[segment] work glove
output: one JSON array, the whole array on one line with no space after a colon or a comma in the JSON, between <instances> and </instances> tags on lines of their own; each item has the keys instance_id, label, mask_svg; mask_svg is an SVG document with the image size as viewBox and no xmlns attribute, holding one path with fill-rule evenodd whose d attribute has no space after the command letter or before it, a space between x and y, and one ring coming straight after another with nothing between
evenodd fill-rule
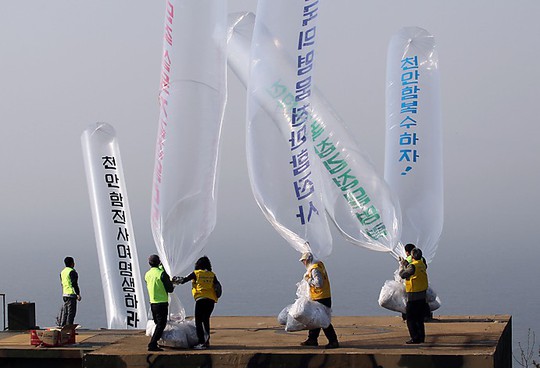
<instances>
[{"instance_id":1,"label":"work glove","mask_svg":"<svg viewBox=\"0 0 540 368\"><path fill-rule=\"evenodd\" d=\"M185 282L185 278L180 276L174 276L172 279L172 283L175 284L184 284Z\"/></svg>"}]
</instances>

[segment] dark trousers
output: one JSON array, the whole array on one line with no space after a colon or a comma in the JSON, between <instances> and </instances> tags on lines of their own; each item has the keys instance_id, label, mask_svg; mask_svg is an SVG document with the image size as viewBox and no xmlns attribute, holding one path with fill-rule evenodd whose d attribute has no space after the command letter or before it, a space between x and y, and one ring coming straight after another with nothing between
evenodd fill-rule
<instances>
[{"instance_id":1,"label":"dark trousers","mask_svg":"<svg viewBox=\"0 0 540 368\"><path fill-rule=\"evenodd\" d=\"M196 301L195 306L195 321L198 340L199 344L204 344L208 342L205 338L205 331L208 335L208 341L210 334L210 317L215 305L214 301L210 299L204 298Z\"/></svg>"},{"instance_id":2,"label":"dark trousers","mask_svg":"<svg viewBox=\"0 0 540 368\"><path fill-rule=\"evenodd\" d=\"M338 341L336 333L332 324L331 323L328 327L323 329L323 331L325 335L330 343ZM317 341L320 334L321 327L317 329L313 329L309 330L308 336L308 340L313 341ZM331 308L331 298L324 298L326 299L315 300L318 302L328 307L329 308Z\"/></svg>"},{"instance_id":3,"label":"dark trousers","mask_svg":"<svg viewBox=\"0 0 540 368\"><path fill-rule=\"evenodd\" d=\"M63 303L64 301L61 317L61 321L60 326L64 327L62 326L73 324L76 313L77 307L77 299L74 297L65 297L64 295L63 299Z\"/></svg>"},{"instance_id":4,"label":"dark trousers","mask_svg":"<svg viewBox=\"0 0 540 368\"><path fill-rule=\"evenodd\" d=\"M154 332L148 345L149 348L155 348L158 346L158 342L161 338L164 330L166 326L168 317L168 303L151 303L151 310L153 319L156 326Z\"/></svg>"},{"instance_id":5,"label":"dark trousers","mask_svg":"<svg viewBox=\"0 0 540 368\"><path fill-rule=\"evenodd\" d=\"M425 342L425 333L424 318L426 313L426 309L427 303L423 298L422 300L408 301L406 305L406 319L407 325L411 339L416 342Z\"/></svg>"}]
</instances>

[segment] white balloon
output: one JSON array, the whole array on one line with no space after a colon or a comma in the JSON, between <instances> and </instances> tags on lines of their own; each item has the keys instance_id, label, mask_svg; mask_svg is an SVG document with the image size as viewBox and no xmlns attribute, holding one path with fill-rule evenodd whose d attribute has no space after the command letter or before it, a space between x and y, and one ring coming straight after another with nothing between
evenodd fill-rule
<instances>
[{"instance_id":1,"label":"white balloon","mask_svg":"<svg viewBox=\"0 0 540 368\"><path fill-rule=\"evenodd\" d=\"M140 329L145 327L147 318L145 300L137 252L120 152L114 128L106 123L91 124L83 133L81 139L96 241L101 276L107 317L107 325L109 329Z\"/></svg>"},{"instance_id":2,"label":"white balloon","mask_svg":"<svg viewBox=\"0 0 540 368\"><path fill-rule=\"evenodd\" d=\"M309 125L309 131L315 150L315 159L312 166L320 171L322 181L325 207L332 220L345 238L354 244L378 251L392 251L398 243L400 226L400 217L399 206L392 193L367 156L360 149L346 128L344 123L315 86L311 92L309 108L304 116ZM237 13L229 15L228 62L230 67L245 85L246 85L251 65L261 80L266 77L267 86L253 90L251 102L264 112L267 120L273 120L276 126L280 120L289 121L293 118L282 108L286 103L289 94L282 76L294 71L295 61L289 57L291 51L284 50L284 43L269 31L267 23L259 23L253 43L258 50L250 63L249 52L252 40L255 17L252 13ZM271 92L283 90L282 96L274 97ZM272 66L265 62L269 57L273 61ZM271 130L272 124L267 122L265 128ZM269 13L265 8L263 14Z\"/></svg>"},{"instance_id":3,"label":"white balloon","mask_svg":"<svg viewBox=\"0 0 540 368\"><path fill-rule=\"evenodd\" d=\"M151 226L157 249L165 269L170 276L179 275L192 266L206 244L216 222L216 187L219 144L226 97L226 40L227 2L222 0L168 0L166 8L160 95L159 93L160 113L156 149L151 212Z\"/></svg>"},{"instance_id":4,"label":"white balloon","mask_svg":"<svg viewBox=\"0 0 540 368\"><path fill-rule=\"evenodd\" d=\"M417 27L407 27L402 29L391 39L388 49L387 66L385 178L399 198L402 215L402 223L401 240L403 244L412 243L422 250L428 263L432 260L436 252L443 225L443 173L442 150L442 129L440 103L438 59L434 37L425 30Z\"/></svg>"},{"instance_id":5,"label":"white balloon","mask_svg":"<svg viewBox=\"0 0 540 368\"><path fill-rule=\"evenodd\" d=\"M248 81L247 126L247 159L252 189L256 200L267 219L292 247L301 252L310 249L319 259L331 254L332 240L322 196L323 190L314 150L309 138L309 123L296 112L310 107L311 101L312 77L311 62L306 59L307 66L288 64L283 68L280 52L300 58L309 58L314 52L316 44L315 30L316 18L305 17L304 8L311 1L263 0L258 2L251 54L251 69ZM282 51L276 53L276 44Z\"/></svg>"}]
</instances>

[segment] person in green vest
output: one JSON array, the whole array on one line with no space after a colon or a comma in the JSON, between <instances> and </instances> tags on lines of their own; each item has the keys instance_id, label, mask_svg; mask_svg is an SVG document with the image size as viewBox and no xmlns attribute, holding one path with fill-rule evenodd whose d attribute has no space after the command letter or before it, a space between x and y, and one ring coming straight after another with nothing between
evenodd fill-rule
<instances>
[{"instance_id":1,"label":"person in green vest","mask_svg":"<svg viewBox=\"0 0 540 368\"><path fill-rule=\"evenodd\" d=\"M412 256L411 254L412 250L416 248L415 244L409 243L404 246L404 249L406 256L405 260L406 259L408 263L411 263L412 261Z\"/></svg>"},{"instance_id":2,"label":"person in green vest","mask_svg":"<svg viewBox=\"0 0 540 368\"><path fill-rule=\"evenodd\" d=\"M167 323L169 301L168 294L174 292L174 286L171 281L169 276L164 269L158 255L149 255L148 262L151 268L145 275L145 279L149 296L152 315L155 325L154 331L148 346L148 351L164 351L158 346L158 342L161 338Z\"/></svg>"},{"instance_id":3,"label":"person in green vest","mask_svg":"<svg viewBox=\"0 0 540 368\"><path fill-rule=\"evenodd\" d=\"M425 334L424 317L426 313L427 304L426 300L428 285L427 267L423 260L422 251L418 248L411 250L412 262L402 261L399 270L399 276L405 280L405 290L407 295L406 314L406 319L407 325L411 339L406 342L408 344L419 344L425 342Z\"/></svg>"},{"instance_id":4,"label":"person in green vest","mask_svg":"<svg viewBox=\"0 0 540 368\"><path fill-rule=\"evenodd\" d=\"M409 263L410 263L413 261L412 254L412 250L416 248L415 244L409 243L404 246L404 249L406 256L405 260ZM422 256L422 260L426 266L427 269L427 262L425 258L423 257Z\"/></svg>"},{"instance_id":5,"label":"person in green vest","mask_svg":"<svg viewBox=\"0 0 540 368\"><path fill-rule=\"evenodd\" d=\"M61 327L73 324L76 315L77 307L77 302L82 300L78 283L78 273L74 270L75 263L73 257L67 256L64 260L65 268L61 271L60 276L63 293L63 305L59 324Z\"/></svg>"},{"instance_id":6,"label":"person in green vest","mask_svg":"<svg viewBox=\"0 0 540 368\"><path fill-rule=\"evenodd\" d=\"M217 277L212 271L212 266L208 256L203 256L196 261L194 271L185 277L173 277L173 282L183 284L192 281L192 293L195 300L195 322L198 340L198 344L192 348L199 350L207 349L209 347L210 331L210 317L217 302L219 297L221 297L221 285Z\"/></svg>"},{"instance_id":7,"label":"person in green vest","mask_svg":"<svg viewBox=\"0 0 540 368\"><path fill-rule=\"evenodd\" d=\"M308 282L310 290L310 299L331 308L331 295L330 284L327 272L324 265L321 261L314 259L313 254L309 252L304 252L301 257L300 260L306 268L306 272L304 276L305 280ZM322 330L329 341L325 348L329 349L334 348L339 348L339 344L337 335L332 324ZM318 339L321 328L309 330L308 339L301 343L302 346L318 346Z\"/></svg>"}]
</instances>

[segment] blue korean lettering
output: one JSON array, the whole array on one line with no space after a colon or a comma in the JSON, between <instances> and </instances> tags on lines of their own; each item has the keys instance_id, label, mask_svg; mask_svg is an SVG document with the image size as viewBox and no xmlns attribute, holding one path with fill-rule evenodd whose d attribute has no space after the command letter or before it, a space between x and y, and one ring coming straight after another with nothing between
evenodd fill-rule
<instances>
[{"instance_id":1,"label":"blue korean lettering","mask_svg":"<svg viewBox=\"0 0 540 368\"><path fill-rule=\"evenodd\" d=\"M302 173L310 167L310 165L308 153L307 149L303 149L297 154L292 156L292 160L288 163L292 164L293 168L293 172L294 176L296 176Z\"/></svg>"},{"instance_id":2,"label":"blue korean lettering","mask_svg":"<svg viewBox=\"0 0 540 368\"><path fill-rule=\"evenodd\" d=\"M302 200L308 197L312 194L314 193L314 184L311 180L310 175L311 177L311 171L309 171L306 175L299 179L294 182L293 184L296 196L298 200Z\"/></svg>"},{"instance_id":3,"label":"blue korean lettering","mask_svg":"<svg viewBox=\"0 0 540 368\"><path fill-rule=\"evenodd\" d=\"M399 159L399 162L405 161L410 162L416 162L419 157L417 150L407 149L403 149L401 150L400 151L401 155Z\"/></svg>"},{"instance_id":4,"label":"blue korean lettering","mask_svg":"<svg viewBox=\"0 0 540 368\"><path fill-rule=\"evenodd\" d=\"M417 133L411 133L405 132L400 135L400 144L401 146L410 145L416 145L417 140L418 142Z\"/></svg>"}]
</instances>

